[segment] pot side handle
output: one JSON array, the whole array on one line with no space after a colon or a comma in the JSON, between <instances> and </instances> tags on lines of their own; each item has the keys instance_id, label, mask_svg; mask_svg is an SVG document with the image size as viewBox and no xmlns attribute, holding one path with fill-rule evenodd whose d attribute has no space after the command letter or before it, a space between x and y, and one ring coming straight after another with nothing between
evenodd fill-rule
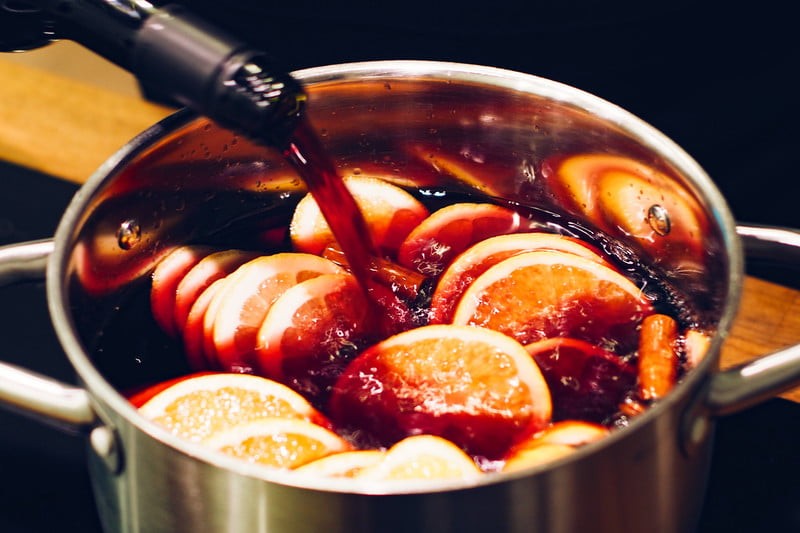
<instances>
[{"instance_id":1,"label":"pot side handle","mask_svg":"<svg viewBox=\"0 0 800 533\"><path fill-rule=\"evenodd\" d=\"M92 406L89 394L84 390L7 363L0 362L0 403L11 409L67 429L82 430L90 428L96 424L97 416ZM47 261L53 250L53 239L43 240L4 246L0 247L0 287L23 281L42 280L45 275Z\"/></svg>"},{"instance_id":2,"label":"pot side handle","mask_svg":"<svg viewBox=\"0 0 800 533\"><path fill-rule=\"evenodd\" d=\"M706 403L711 414L716 416L729 414L743 410L800 384L800 344L778 351L754 361L719 372L711 378ZM792 265L800 265L800 231L786 228L762 226L738 225L737 232L743 241L746 255L750 258L773 260Z\"/></svg>"}]
</instances>

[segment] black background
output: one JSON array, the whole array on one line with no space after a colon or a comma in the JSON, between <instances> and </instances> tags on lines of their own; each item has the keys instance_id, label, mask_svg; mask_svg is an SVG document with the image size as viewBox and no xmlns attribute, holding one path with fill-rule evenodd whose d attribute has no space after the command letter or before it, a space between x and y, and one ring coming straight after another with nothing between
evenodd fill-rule
<instances>
[{"instance_id":1,"label":"black background","mask_svg":"<svg viewBox=\"0 0 800 533\"><path fill-rule=\"evenodd\" d=\"M798 154L797 33L787 7L777 7L765 2L716 6L679 1L666 3L577 1L508 3L396 2L386 6L348 2L274 4L257 0L229 2L188 2L195 10L269 51L288 69L370 59L432 59L484 64L532 73L584 89L628 109L677 141L704 167L726 197L739 221L800 227L795 160ZM778 399L720 420L706 506L699 531L800 531L800 406ZM63 434L17 415L0 411L0 532L99 531L86 471L83 438ZM2 358L68 381L72 374L50 327L41 283L1 288L0 337L4 340ZM76 187L18 167L0 164L0 244L50 236ZM755 273L797 286L797 272L753 267Z\"/></svg>"}]
</instances>

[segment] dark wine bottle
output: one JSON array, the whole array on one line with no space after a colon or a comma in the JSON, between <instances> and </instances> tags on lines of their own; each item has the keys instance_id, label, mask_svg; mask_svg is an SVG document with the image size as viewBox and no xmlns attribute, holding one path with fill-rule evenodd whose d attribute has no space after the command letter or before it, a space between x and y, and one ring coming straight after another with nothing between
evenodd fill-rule
<instances>
[{"instance_id":1,"label":"dark wine bottle","mask_svg":"<svg viewBox=\"0 0 800 533\"><path fill-rule=\"evenodd\" d=\"M143 0L0 0L0 52L35 48L61 38L75 41L129 71L138 79L145 97L158 101L170 101L191 108L223 125L265 143L284 148L303 110L305 95L300 85L261 50L256 49L193 15L181 5L156 6Z\"/></svg>"}]
</instances>

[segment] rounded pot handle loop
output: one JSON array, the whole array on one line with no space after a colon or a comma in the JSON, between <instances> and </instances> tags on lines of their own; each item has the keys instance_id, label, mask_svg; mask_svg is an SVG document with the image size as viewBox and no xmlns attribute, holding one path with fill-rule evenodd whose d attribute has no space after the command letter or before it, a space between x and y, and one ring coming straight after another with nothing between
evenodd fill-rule
<instances>
[{"instance_id":1,"label":"rounded pot handle loop","mask_svg":"<svg viewBox=\"0 0 800 533\"><path fill-rule=\"evenodd\" d=\"M85 430L95 425L97 417L89 395L85 390L6 363L0 363L0 402L11 409L61 427L74 430ZM0 247L0 287L23 281L41 280L45 276L47 260L53 250L53 240L49 239Z\"/></svg>"},{"instance_id":2,"label":"rounded pot handle loop","mask_svg":"<svg viewBox=\"0 0 800 533\"><path fill-rule=\"evenodd\" d=\"M712 377L709 386L706 405L712 415L723 415L740 411L776 395L800 384L800 344L778 351L754 361L719 372ZM761 226L738 225L737 232L743 241L746 255L750 258L774 260L787 264L800 264L800 231L784 228Z\"/></svg>"}]
</instances>

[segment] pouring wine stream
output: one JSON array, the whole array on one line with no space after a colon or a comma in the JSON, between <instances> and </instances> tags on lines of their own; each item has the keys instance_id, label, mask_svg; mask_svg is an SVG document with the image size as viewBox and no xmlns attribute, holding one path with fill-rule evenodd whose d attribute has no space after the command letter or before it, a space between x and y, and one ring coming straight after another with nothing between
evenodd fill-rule
<instances>
[{"instance_id":1,"label":"pouring wine stream","mask_svg":"<svg viewBox=\"0 0 800 533\"><path fill-rule=\"evenodd\" d=\"M377 307L383 320L381 327L388 331L409 320L407 307L398 296L412 301L418 296L424 277L384 259L378 254L370 236L367 223L360 208L344 183L308 121L300 119L283 154L301 176L318 205L336 240L335 244L328 246L325 254L335 262L349 269L367 295L367 301ZM375 292L379 290L378 285L392 288L392 293L381 292L381 297Z\"/></svg>"}]
</instances>

